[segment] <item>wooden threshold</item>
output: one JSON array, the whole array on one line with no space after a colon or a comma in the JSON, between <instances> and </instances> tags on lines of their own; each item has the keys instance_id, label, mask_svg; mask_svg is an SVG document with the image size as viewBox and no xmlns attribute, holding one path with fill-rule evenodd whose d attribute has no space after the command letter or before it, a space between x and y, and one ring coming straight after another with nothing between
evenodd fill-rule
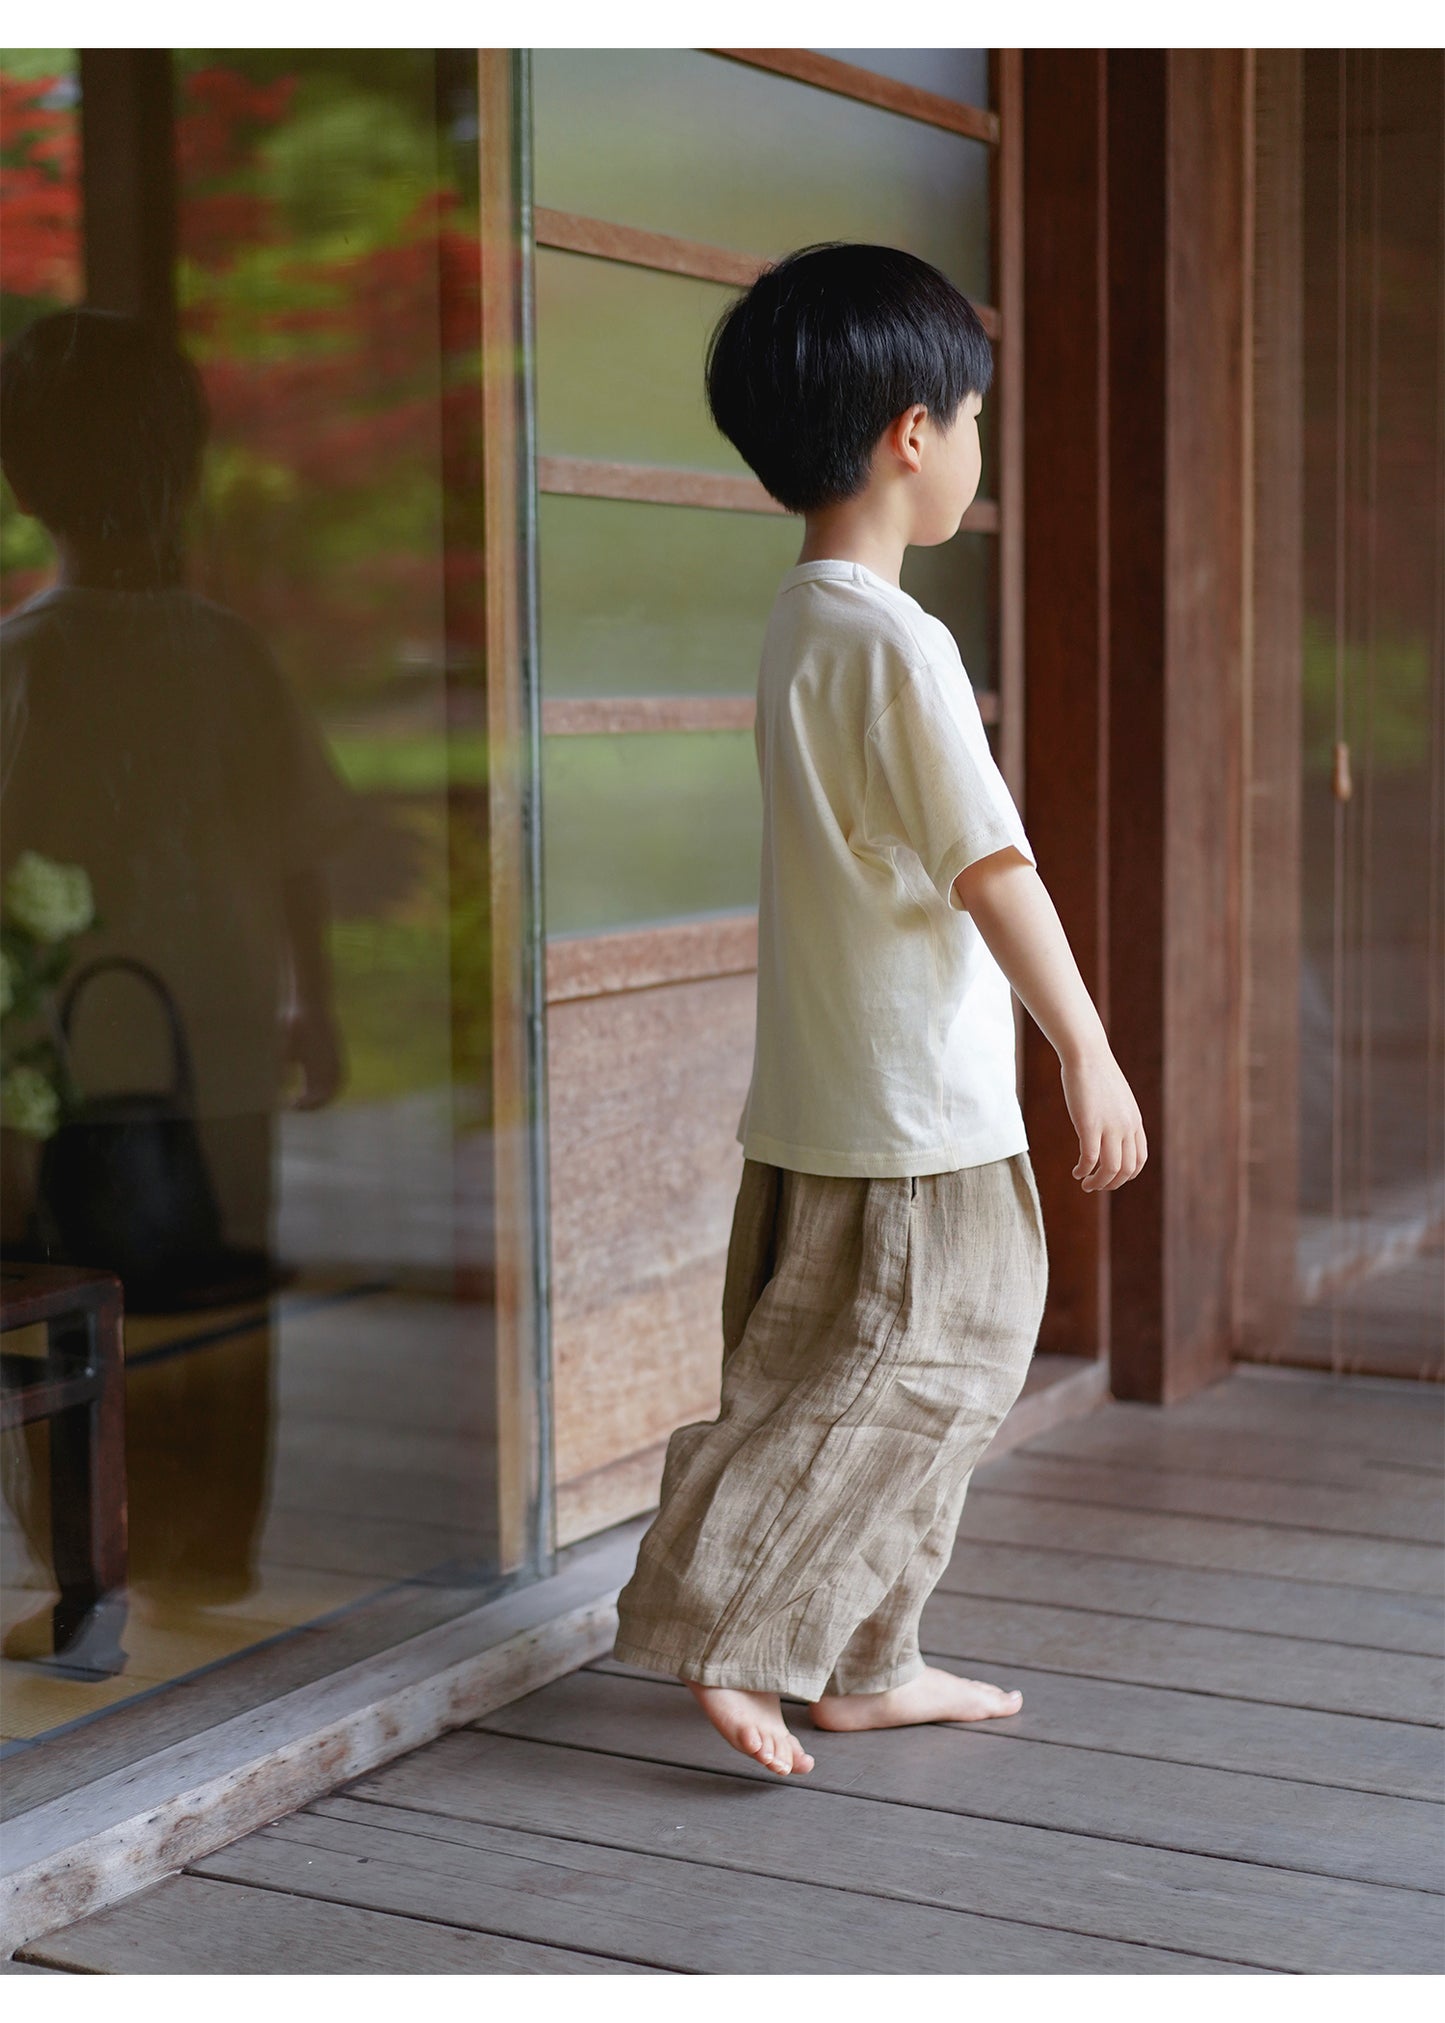
<instances>
[{"instance_id":1,"label":"wooden threshold","mask_svg":"<svg viewBox=\"0 0 1445 2023\"><path fill-rule=\"evenodd\" d=\"M641 1522L618 1527L559 1556L562 1570L338 1672L170 1746L5 1822L0 1883L0 1955L122 1899L337 1787L603 1655L615 1637L615 1596L633 1568Z\"/></svg>"}]
</instances>

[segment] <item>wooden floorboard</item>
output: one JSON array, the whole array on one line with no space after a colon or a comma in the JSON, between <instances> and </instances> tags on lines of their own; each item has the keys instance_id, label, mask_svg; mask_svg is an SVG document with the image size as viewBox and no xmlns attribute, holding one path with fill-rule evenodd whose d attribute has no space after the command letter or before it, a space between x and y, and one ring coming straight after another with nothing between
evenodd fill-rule
<instances>
[{"instance_id":1,"label":"wooden floorboard","mask_svg":"<svg viewBox=\"0 0 1445 2023\"><path fill-rule=\"evenodd\" d=\"M186 1871L25 1949L25 1955L83 1972L121 1974L585 1974L645 1971L632 1962L519 1940L431 1915L404 1914L268 1884L253 1889Z\"/></svg>"},{"instance_id":2,"label":"wooden floorboard","mask_svg":"<svg viewBox=\"0 0 1445 2023\"><path fill-rule=\"evenodd\" d=\"M1156 1620L1353 1645L1371 1651L1445 1658L1445 1598L1390 1594L1358 1586L1173 1566L1052 1547L1020 1547L973 1539L961 1542L939 1584L940 1593L1062 1605Z\"/></svg>"},{"instance_id":3,"label":"wooden floorboard","mask_svg":"<svg viewBox=\"0 0 1445 2023\"><path fill-rule=\"evenodd\" d=\"M922 1640L927 1649L960 1662L954 1669L1019 1663L1094 1677L1181 1688L1233 1698L1323 1710L1347 1707L1389 1720L1445 1726L1445 1666L1436 1658L1392 1654L1387 1663L1360 1648L1015 1601L1005 1602L935 1593L922 1612Z\"/></svg>"},{"instance_id":4,"label":"wooden floorboard","mask_svg":"<svg viewBox=\"0 0 1445 2023\"><path fill-rule=\"evenodd\" d=\"M1348 1488L1438 1500L1442 1486L1441 1465L1366 1452L1341 1437L1306 1439L1259 1431L1239 1431L1231 1436L1224 1452L1218 1428L1176 1419L1177 1407L1161 1413L1156 1406L1116 1402L1107 1413L1094 1413L1042 1432L1028 1443L1029 1457L1117 1462L1145 1469L1209 1472L1217 1482L1247 1476L1274 1483L1332 1484Z\"/></svg>"},{"instance_id":5,"label":"wooden floorboard","mask_svg":"<svg viewBox=\"0 0 1445 2023\"><path fill-rule=\"evenodd\" d=\"M205 1873L442 1919L557 1945L595 1945L602 1932L619 1957L692 1973L1016 1972L1038 1972L1139 1973L1199 1971L1192 1956L894 1900L884 1900L803 1880L733 1873L720 1891L716 1871L703 1864L575 1838L526 1832L402 1807L337 1799L323 1811L288 1820L201 1864Z\"/></svg>"},{"instance_id":6,"label":"wooden floorboard","mask_svg":"<svg viewBox=\"0 0 1445 2023\"><path fill-rule=\"evenodd\" d=\"M1412 1889L1439 1855L1440 1805L1252 1774L1120 1756L962 1726L931 1725L900 1752L895 1731L819 1737L803 1719L817 1767L806 1779L808 1792L831 1790L893 1803ZM648 1760L727 1771L733 1753L709 1728L700 1733L692 1697L680 1683L583 1673L564 1679L472 1725L485 1732Z\"/></svg>"},{"instance_id":7,"label":"wooden floorboard","mask_svg":"<svg viewBox=\"0 0 1445 2023\"><path fill-rule=\"evenodd\" d=\"M1217 1696L1086 1678L1010 1665L1007 1680L1025 1694L1022 1711L1007 1721L1007 1733L1043 1742L1246 1772L1445 1803L1445 1754L1438 1731L1417 1725L1229 1700ZM654 1679L658 1677L606 1656L588 1668ZM1004 1723L983 1732L1004 1733Z\"/></svg>"},{"instance_id":8,"label":"wooden floorboard","mask_svg":"<svg viewBox=\"0 0 1445 2023\"><path fill-rule=\"evenodd\" d=\"M735 1770L714 1756L702 1767L460 1730L346 1788L346 1796L704 1862L715 1867L829 1884L882 1898L918 1902L1285 1971L1404 1971L1442 1962L1442 1900L1423 1893L1106 1838L842 1793L806 1781L786 1785L739 1759ZM710 1748L693 1722L691 1748Z\"/></svg>"},{"instance_id":9,"label":"wooden floorboard","mask_svg":"<svg viewBox=\"0 0 1445 2023\"><path fill-rule=\"evenodd\" d=\"M1445 1608L1442 1604L1442 1398L1438 1387L1249 1367L1169 1409L1110 1402L983 1461L970 1487L954 1557L923 1613L923 1646L934 1663L1024 1689L1023 1711L1005 1721L842 1735L815 1730L797 1702L787 1712L817 1760L813 1773L784 1783L726 1747L681 1684L605 1658L366 1775L135 1896L29 1946L10 1964L85 1972L682 1973L1433 1973L1445 1972Z\"/></svg>"},{"instance_id":10,"label":"wooden floorboard","mask_svg":"<svg viewBox=\"0 0 1445 2023\"><path fill-rule=\"evenodd\" d=\"M1180 1565L1375 1588L1381 1591L1434 1597L1441 1592L1441 1553L1437 1547L1350 1537L1279 1525L1254 1524L1225 1517L1197 1518L1062 1500L1045 1494L1019 1495L993 1489L995 1477L970 1485L959 1537L1050 1547L1065 1541L1071 1549Z\"/></svg>"},{"instance_id":11,"label":"wooden floorboard","mask_svg":"<svg viewBox=\"0 0 1445 2023\"><path fill-rule=\"evenodd\" d=\"M1445 1543L1445 1505L1440 1501L1393 1493L1387 1486L1375 1492L1331 1485L1265 1481L1254 1478L1131 1467L1121 1463L1032 1458L1025 1447L987 1479L990 1491L1147 1512L1252 1522L1370 1539L1418 1543L1438 1547Z\"/></svg>"}]
</instances>

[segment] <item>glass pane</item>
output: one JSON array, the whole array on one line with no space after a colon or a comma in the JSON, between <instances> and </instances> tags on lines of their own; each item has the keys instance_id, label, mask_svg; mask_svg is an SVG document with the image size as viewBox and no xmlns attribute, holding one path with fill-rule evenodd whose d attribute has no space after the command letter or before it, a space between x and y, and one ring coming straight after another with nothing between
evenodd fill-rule
<instances>
[{"instance_id":1,"label":"glass pane","mask_svg":"<svg viewBox=\"0 0 1445 2023\"><path fill-rule=\"evenodd\" d=\"M1445 942L1444 847L1439 771L1442 712L1438 590L1445 540L1439 484L1445 423L1438 396L1445 379L1445 176L1445 76L1439 51L1306 51L1304 61L1304 588L1300 1042L1299 1309L1295 1354L1310 1364L1439 1378L1445 1368L1445 1289L1439 1249L1445 1204L1440 949ZM1348 749L1348 795L1339 794L1338 743Z\"/></svg>"},{"instance_id":2,"label":"glass pane","mask_svg":"<svg viewBox=\"0 0 1445 2023\"><path fill-rule=\"evenodd\" d=\"M536 256L538 448L539 452L753 475L730 442L716 429L706 408L702 361L710 329L735 291L711 282L539 247Z\"/></svg>"},{"instance_id":3,"label":"glass pane","mask_svg":"<svg viewBox=\"0 0 1445 2023\"><path fill-rule=\"evenodd\" d=\"M989 299L989 146L784 76L695 50L538 49L533 56L537 204L665 232L770 258L817 239L844 238L896 245L935 263L974 299Z\"/></svg>"},{"instance_id":4,"label":"glass pane","mask_svg":"<svg viewBox=\"0 0 1445 2023\"><path fill-rule=\"evenodd\" d=\"M545 905L547 931L556 935L613 928L757 904L761 814L754 736L750 731L552 735L543 740Z\"/></svg>"},{"instance_id":5,"label":"glass pane","mask_svg":"<svg viewBox=\"0 0 1445 2023\"><path fill-rule=\"evenodd\" d=\"M900 586L950 628L975 691L993 690L997 684L997 583L998 541L994 534L959 533L949 541L930 548L908 548L900 573Z\"/></svg>"},{"instance_id":6,"label":"glass pane","mask_svg":"<svg viewBox=\"0 0 1445 2023\"><path fill-rule=\"evenodd\" d=\"M43 1416L5 1436L7 1731L25 1744L10 1803L53 1794L75 1776L61 1723L108 1708L88 1740L87 1777L152 1744L158 1719L173 1740L473 1607L510 1578L531 1575L535 1506L503 1505L500 1474L536 1499L538 1458L495 1292L498 1274L531 1284L526 1208L498 1191L527 1159L493 1132L494 1051L517 1057L531 1007L506 995L510 952L493 950L487 678L483 657L477 64L475 52L408 50L102 52L85 88L116 88L118 62L171 57L176 129L139 135L140 154L174 148L181 195L173 264L181 347L200 376L210 417L192 509L163 524L161 500L185 498L183 368L166 361L124 380L113 349L125 324L89 325L52 440L95 416L93 469L61 475L51 508L73 528L61 575L41 585L17 569L3 637L7 732L4 850L6 955L33 972L44 908L59 901L26 852L83 870L96 911L70 915L64 993L94 957L141 959L151 975L118 968L91 977L70 1005L75 1079L54 1132L7 1080L6 1254L112 1267L125 1281L125 1452L130 1598L120 1670L60 1685L45 1667L50 1632L52 1472ZM194 1101L173 1077L171 1013L194 1070ZM103 539L85 515L100 496L125 539ZM6 1047L35 1032L19 1001L5 1020ZM95 160L88 172L126 180L132 163ZM528 859L510 836L498 862Z\"/></svg>"},{"instance_id":7,"label":"glass pane","mask_svg":"<svg viewBox=\"0 0 1445 2023\"><path fill-rule=\"evenodd\" d=\"M801 523L791 517L542 494L539 503L542 653L548 697L725 694L754 694L763 626L780 576L796 561Z\"/></svg>"},{"instance_id":8,"label":"glass pane","mask_svg":"<svg viewBox=\"0 0 1445 2023\"><path fill-rule=\"evenodd\" d=\"M0 343L6 342L39 315L81 301L84 290L80 231L79 132L79 87L74 50L0 50ZM17 510L8 482L0 488L0 611L8 609L45 584L54 565L54 544L40 521Z\"/></svg>"}]
</instances>

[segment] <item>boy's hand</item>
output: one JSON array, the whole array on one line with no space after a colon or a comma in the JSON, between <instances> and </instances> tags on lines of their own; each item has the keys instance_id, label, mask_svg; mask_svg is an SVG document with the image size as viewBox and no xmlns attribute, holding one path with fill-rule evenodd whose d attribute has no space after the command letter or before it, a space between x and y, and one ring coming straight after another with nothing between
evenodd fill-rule
<instances>
[{"instance_id":1,"label":"boy's hand","mask_svg":"<svg viewBox=\"0 0 1445 2023\"><path fill-rule=\"evenodd\" d=\"M287 1108L309 1110L323 1106L335 1097L344 1080L343 1053L340 1029L329 1005L303 1004L293 1010L285 1022L285 1058L301 1067L303 1086L287 1101Z\"/></svg>"},{"instance_id":2,"label":"boy's hand","mask_svg":"<svg viewBox=\"0 0 1445 2023\"><path fill-rule=\"evenodd\" d=\"M1061 1076L1066 1105L1079 1138L1080 1156L1072 1173L1086 1191L1101 1191L1118 1187L1138 1175L1148 1156L1140 1109L1107 1043L1081 1053L1061 1059Z\"/></svg>"}]
</instances>

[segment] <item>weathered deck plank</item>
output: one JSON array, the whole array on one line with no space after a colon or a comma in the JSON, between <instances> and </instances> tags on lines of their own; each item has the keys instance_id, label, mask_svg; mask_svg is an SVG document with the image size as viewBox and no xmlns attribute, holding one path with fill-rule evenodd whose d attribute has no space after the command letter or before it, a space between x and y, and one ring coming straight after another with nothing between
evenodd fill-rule
<instances>
[{"instance_id":1,"label":"weathered deck plank","mask_svg":"<svg viewBox=\"0 0 1445 2023\"><path fill-rule=\"evenodd\" d=\"M26 1956L91 1974L601 1974L652 1970L596 1953L539 1945L412 1914L399 1915L314 1895L287 1894L282 1888L247 1888L185 1871L25 1948Z\"/></svg>"},{"instance_id":2,"label":"weathered deck plank","mask_svg":"<svg viewBox=\"0 0 1445 2023\"><path fill-rule=\"evenodd\" d=\"M812 1774L784 1784L726 1747L679 1684L606 1658L335 1791L124 1902L29 1947L9 1971L396 1973L1440 1973L1445 1970L1445 1614L1440 1597L1445 1398L1434 1387L1247 1369L1169 1409L1109 1403L984 1463L969 1490L956 1555L923 1615L925 1650L949 1668L1023 1687L1025 1709L1007 1722L829 1736L789 1706L817 1761Z\"/></svg>"},{"instance_id":3,"label":"weathered deck plank","mask_svg":"<svg viewBox=\"0 0 1445 2023\"><path fill-rule=\"evenodd\" d=\"M1445 1387L1400 1380L1333 1377L1329 1374L1237 1364L1227 1377L1167 1410L1183 1426L1207 1427L1231 1437L1273 1430L1292 1440L1315 1439L1351 1448L1362 1455L1441 1468L1445 1436Z\"/></svg>"},{"instance_id":4,"label":"weathered deck plank","mask_svg":"<svg viewBox=\"0 0 1445 2023\"><path fill-rule=\"evenodd\" d=\"M807 1787L959 1814L1413 1889L1439 1859L1445 1812L1436 1804L1236 1772L1033 1741L1012 1735L1008 1725L932 1725L898 1749L898 1733L820 1734L803 1717L797 1727L817 1761ZM471 1725L482 1730L579 1749L725 1771L735 1753L702 1721L685 1686L606 1674L573 1674Z\"/></svg>"},{"instance_id":5,"label":"weathered deck plank","mask_svg":"<svg viewBox=\"0 0 1445 2023\"><path fill-rule=\"evenodd\" d=\"M1014 1662L1142 1684L1179 1687L1237 1698L1328 1711L1346 1708L1380 1717L1438 1727L1445 1724L1445 1664L1436 1658L1391 1654L1388 1664L1356 1647L1016 1601L1005 1602L935 1592L922 1613L922 1638L927 1648L950 1658L1005 1667Z\"/></svg>"},{"instance_id":6,"label":"weathered deck plank","mask_svg":"<svg viewBox=\"0 0 1445 2023\"><path fill-rule=\"evenodd\" d=\"M1018 1824L782 1783L738 1758L738 1769L694 1768L461 1729L345 1788L345 1797L702 1861L717 1868L823 1883L884 1898L921 1903L1284 1971L1439 1971L1445 1960L1441 1899L1427 1894ZM695 1723L684 1731L706 1749Z\"/></svg>"},{"instance_id":7,"label":"weathered deck plank","mask_svg":"<svg viewBox=\"0 0 1445 2023\"><path fill-rule=\"evenodd\" d=\"M1437 1547L1445 1543L1445 1508L1440 1501L1393 1493L1387 1480L1376 1490L1239 1476L1132 1467L1122 1463L1031 1458L1026 1445L1001 1461L987 1483L992 1492L1027 1497L1042 1495L1060 1500L1154 1513L1250 1521L1367 1539L1411 1542Z\"/></svg>"},{"instance_id":8,"label":"weathered deck plank","mask_svg":"<svg viewBox=\"0 0 1445 2023\"><path fill-rule=\"evenodd\" d=\"M1055 1546L1065 1540L1075 1549L1158 1562L1378 1588L1383 1592L1435 1596L1441 1592L1441 1555L1437 1547L1214 1517L1177 1516L1168 1512L1064 1500L1045 1489L1030 1495L1005 1493L998 1475L979 1476L970 1486L960 1526L961 1542L980 1538L1025 1545Z\"/></svg>"},{"instance_id":9,"label":"weathered deck plank","mask_svg":"<svg viewBox=\"0 0 1445 2023\"><path fill-rule=\"evenodd\" d=\"M1445 1657L1445 1601L1439 1597L1390 1594L1363 1587L1176 1566L1069 1550L1068 1546L1028 1548L965 1538L939 1583L939 1591L964 1596L1055 1604L1155 1620L1295 1637L1438 1658Z\"/></svg>"},{"instance_id":10,"label":"weathered deck plank","mask_svg":"<svg viewBox=\"0 0 1445 2023\"><path fill-rule=\"evenodd\" d=\"M1220 1429L1189 1419L1188 1404L1161 1413L1157 1407L1115 1400L1107 1411L1069 1420L1028 1441L1029 1458L1109 1461L1144 1468L1211 1474L1216 1480L1245 1476L1272 1482L1330 1485L1415 1498L1438 1499L1442 1490L1441 1466L1370 1451L1339 1436L1311 1439L1270 1431L1236 1431L1224 1440Z\"/></svg>"},{"instance_id":11,"label":"weathered deck plank","mask_svg":"<svg viewBox=\"0 0 1445 2023\"><path fill-rule=\"evenodd\" d=\"M1190 1955L870 1896L806 1881L732 1873L721 1891L715 1871L696 1862L379 1804L337 1799L253 1836L198 1865L201 1873L486 1929L557 1946L596 1945L602 1935L617 1956L676 1971L717 1974L1071 1972L1127 1974L1200 1971L1200 1962ZM1242 1971L1220 1962L1215 1971Z\"/></svg>"},{"instance_id":12,"label":"weathered deck plank","mask_svg":"<svg viewBox=\"0 0 1445 2023\"><path fill-rule=\"evenodd\" d=\"M1009 1735L1168 1762L1189 1763L1445 1803L1445 1755L1439 1732L1422 1726L1227 1699L1221 1696L1099 1680L1011 1665L1008 1678L1025 1694L1024 1708L1006 1724ZM658 1676L604 1656L587 1669L653 1679Z\"/></svg>"}]
</instances>

